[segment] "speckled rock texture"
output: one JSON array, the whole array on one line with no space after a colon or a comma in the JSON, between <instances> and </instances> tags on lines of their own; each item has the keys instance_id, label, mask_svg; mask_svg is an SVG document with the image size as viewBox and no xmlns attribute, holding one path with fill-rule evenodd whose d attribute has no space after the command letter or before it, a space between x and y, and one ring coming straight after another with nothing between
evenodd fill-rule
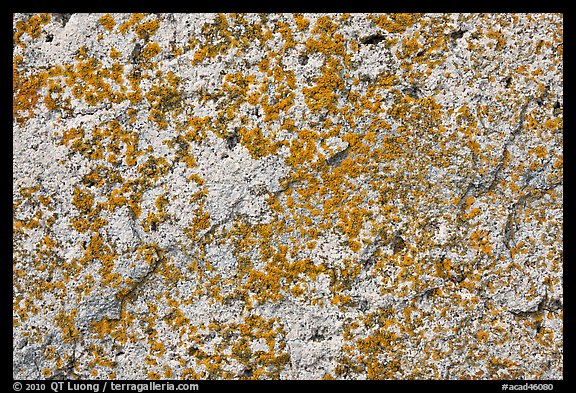
<instances>
[{"instance_id":1,"label":"speckled rock texture","mask_svg":"<svg viewBox=\"0 0 576 393\"><path fill-rule=\"evenodd\" d=\"M558 14L14 14L13 21L13 378L25 379L563 379L563 17Z\"/></svg>"}]
</instances>

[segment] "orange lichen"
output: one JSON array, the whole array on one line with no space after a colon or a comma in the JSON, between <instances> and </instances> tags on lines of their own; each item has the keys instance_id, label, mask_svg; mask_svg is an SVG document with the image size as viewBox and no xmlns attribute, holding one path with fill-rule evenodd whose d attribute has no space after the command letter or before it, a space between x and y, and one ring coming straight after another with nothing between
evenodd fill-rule
<instances>
[{"instance_id":1,"label":"orange lichen","mask_svg":"<svg viewBox=\"0 0 576 393\"><path fill-rule=\"evenodd\" d=\"M42 69L29 68L21 55L13 56L13 116L18 127L26 124L42 105L56 117L54 141L84 163L80 179L65 195L44 194L43 183L19 188L13 204L14 262L14 328L26 326L51 296L84 305L102 289L116 302L112 312L83 330L78 325L78 310L55 305L56 324L66 345L87 339L91 357L82 375L115 378L114 345L142 342L146 348L141 373L149 378L278 378L285 375L290 359L282 318L261 317L258 306L289 301L320 307L332 317L351 311L358 317L343 319L343 341L333 373L319 373L326 378L439 378L439 362L464 352L468 363L450 367L450 376L469 378L515 377L523 366L493 355L509 337L537 337L521 341L547 348L557 348L558 330L545 324L550 314L517 318L502 312L503 307L480 295L507 286L526 261L552 273L544 279L550 294L558 290L561 255L561 222L554 218L561 196L563 160L558 145L563 125L561 104L548 99L555 92L545 86L543 77L558 70L546 64L523 65L513 62L484 79L490 88L502 82L495 75L513 75L514 87L530 80L536 92L526 105L507 88L475 105L467 98L448 103L444 91L430 91L431 81L446 77L463 91L470 75L481 73L470 56L470 70L457 62L448 71L442 64L463 32L453 30L454 21L442 14L324 15L268 15L218 14L202 25L201 32L181 45L149 41L165 26L151 14L133 14L127 17L107 14L99 18L99 42L105 44L113 31L140 41L132 53L121 53L109 45L109 58L101 59L90 45L80 46L71 62ZM234 154L221 155L232 162L247 151L256 166L275 155L287 171L274 193L261 186L255 193L267 202L263 217L246 217L243 203L235 207L223 223L211 215L212 182L197 151L212 143L208 136L220 137ZM463 15L460 19L478 18L479 29L468 32L460 49L494 53L477 38L484 36L497 51L517 40L502 34L507 25L527 18ZM158 59L174 56L179 66L189 49L192 65L225 64L215 84L201 82L189 91L190 80L175 68L166 72ZM91 111L128 104L127 116L64 127L79 103ZM383 50L392 66L377 75L364 75L358 69L360 51ZM15 42L21 52L25 34L37 39L50 17L36 16L16 22ZM194 320L197 302L226 309L231 303L240 313L237 319ZM363 280L394 304L390 308L362 307ZM80 255L64 257L65 240L49 229L56 221L78 238ZM344 26L364 17L376 30L375 37L352 39ZM113 216L128 217L134 239L128 243L114 237ZM66 367L66 359L46 351L45 378ZM562 50L541 41L534 45L539 58ZM256 45L263 54L249 65L238 60ZM167 251L146 239L174 234ZM181 174L183 185L176 196L165 178ZM62 219L54 211L63 201L72 205L71 213ZM418 363L404 361L418 347ZM479 324L467 325L469 313L478 316ZM182 233L172 232L185 216ZM526 228L538 228L539 236L527 234ZM531 180L535 171L543 171L542 179ZM34 250L21 249L34 238ZM446 345L445 336L462 333ZM159 134L162 146L148 139ZM213 255L225 249L227 258Z\"/></svg>"},{"instance_id":2,"label":"orange lichen","mask_svg":"<svg viewBox=\"0 0 576 393\"><path fill-rule=\"evenodd\" d=\"M115 26L116 22L115 23L114 17L109 14L105 14L98 20L103 27L108 31L112 31Z\"/></svg>"},{"instance_id":3,"label":"orange lichen","mask_svg":"<svg viewBox=\"0 0 576 393\"><path fill-rule=\"evenodd\" d=\"M22 47L25 47L25 44L21 41L21 37L25 34L27 34L32 38L39 38L41 34L42 30L42 26L48 24L51 19L51 15L47 13L41 13L43 14L32 15L29 19L25 20L18 20L16 23L16 31L13 37L15 43Z\"/></svg>"}]
</instances>

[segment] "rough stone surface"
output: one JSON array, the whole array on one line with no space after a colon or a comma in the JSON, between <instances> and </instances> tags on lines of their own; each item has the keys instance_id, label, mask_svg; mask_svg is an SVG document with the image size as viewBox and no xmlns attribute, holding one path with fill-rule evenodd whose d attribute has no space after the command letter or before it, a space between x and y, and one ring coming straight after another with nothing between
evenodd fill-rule
<instances>
[{"instance_id":1,"label":"rough stone surface","mask_svg":"<svg viewBox=\"0 0 576 393\"><path fill-rule=\"evenodd\" d=\"M563 375L562 271L563 179L563 18L554 14L14 14L13 207L13 378L192 379L196 378L367 379L561 379Z\"/></svg>"}]
</instances>

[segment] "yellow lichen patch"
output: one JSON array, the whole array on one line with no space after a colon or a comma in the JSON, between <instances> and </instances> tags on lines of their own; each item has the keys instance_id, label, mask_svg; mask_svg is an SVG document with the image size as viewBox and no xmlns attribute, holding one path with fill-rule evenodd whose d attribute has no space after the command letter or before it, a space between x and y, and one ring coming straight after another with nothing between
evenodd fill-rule
<instances>
[{"instance_id":1,"label":"yellow lichen patch","mask_svg":"<svg viewBox=\"0 0 576 393\"><path fill-rule=\"evenodd\" d=\"M140 60L146 64L153 64L151 60L161 52L161 49L158 43L154 42L151 42L145 45L139 55L139 60Z\"/></svg>"},{"instance_id":2,"label":"yellow lichen patch","mask_svg":"<svg viewBox=\"0 0 576 393\"><path fill-rule=\"evenodd\" d=\"M179 88L180 79L170 71L165 77L162 73L157 74L157 78L161 80L160 84L154 84L145 96L150 104L150 112L149 119L157 123L161 129L167 127L166 115L169 114L176 117L181 111L182 105L182 93ZM159 49L157 43L155 47Z\"/></svg>"},{"instance_id":3,"label":"yellow lichen patch","mask_svg":"<svg viewBox=\"0 0 576 393\"><path fill-rule=\"evenodd\" d=\"M410 27L418 21L421 16L420 14L394 13L396 14L382 15L376 16L371 14L369 18L373 21L375 25L391 33L403 33L406 29Z\"/></svg>"},{"instance_id":4,"label":"yellow lichen patch","mask_svg":"<svg viewBox=\"0 0 576 393\"><path fill-rule=\"evenodd\" d=\"M118 29L123 35L126 34L131 27L141 21L145 16L144 14L140 13L133 13L129 19L120 25L119 25Z\"/></svg>"},{"instance_id":5,"label":"yellow lichen patch","mask_svg":"<svg viewBox=\"0 0 576 393\"><path fill-rule=\"evenodd\" d=\"M498 50L502 50L506 43L506 40L503 34L499 31L495 30L496 31L490 31L486 32L486 37L494 41L489 42L488 45L495 45L495 49Z\"/></svg>"},{"instance_id":6,"label":"yellow lichen patch","mask_svg":"<svg viewBox=\"0 0 576 393\"><path fill-rule=\"evenodd\" d=\"M100 24L108 31L112 31L115 26L116 22L115 23L114 17L109 14L104 14L99 20Z\"/></svg>"},{"instance_id":7,"label":"yellow lichen patch","mask_svg":"<svg viewBox=\"0 0 576 393\"><path fill-rule=\"evenodd\" d=\"M142 39L147 40L154 35L160 26L160 20L149 20L151 21L144 22L139 24L134 27L134 30L138 36Z\"/></svg>"},{"instance_id":8,"label":"yellow lichen patch","mask_svg":"<svg viewBox=\"0 0 576 393\"><path fill-rule=\"evenodd\" d=\"M22 124L28 119L34 116L34 110L39 101L38 91L45 85L47 77L46 73L42 72L35 74L26 75L24 72L19 70L22 59L19 57L15 57L13 64L13 118L17 121Z\"/></svg>"},{"instance_id":9,"label":"yellow lichen patch","mask_svg":"<svg viewBox=\"0 0 576 393\"><path fill-rule=\"evenodd\" d=\"M492 246L490 242L488 233L484 230L475 230L469 237L470 242L473 248L477 249L489 255L492 255Z\"/></svg>"},{"instance_id":10,"label":"yellow lichen patch","mask_svg":"<svg viewBox=\"0 0 576 393\"><path fill-rule=\"evenodd\" d=\"M87 190L83 190L79 188L74 189L74 194L72 202L81 213L89 212L94 204L94 196L91 192Z\"/></svg>"},{"instance_id":11,"label":"yellow lichen patch","mask_svg":"<svg viewBox=\"0 0 576 393\"><path fill-rule=\"evenodd\" d=\"M13 103L15 163L31 160L35 165L18 166L13 199L13 325L19 341L42 345L34 375L46 377L102 378L197 379L268 379L300 377L306 360L306 376L329 379L479 379L556 377L562 373L558 350L562 334L562 99L560 86L562 27L559 15L485 14L229 14L204 15L102 14L75 16L98 30L70 48L73 53L64 64L45 64L31 54L53 46L41 44L42 31L57 32L61 24L44 16L16 14L13 65ZM119 352L135 350L142 361L133 369L121 367L114 360ZM47 139L37 145L29 132L48 127ZM56 328L48 347L41 323ZM59 161L45 164L54 153Z\"/></svg>"},{"instance_id":12,"label":"yellow lichen patch","mask_svg":"<svg viewBox=\"0 0 576 393\"><path fill-rule=\"evenodd\" d=\"M196 364L203 367L205 371L201 373L204 377L219 378L261 379L266 378L278 379L280 371L289 361L289 357L286 351L286 345L282 339L278 342L285 334L282 325L275 319L266 319L256 314L244 317L242 323L223 323L215 320L208 325L208 329L216 333L221 339L220 343L211 348L201 345L193 345L189 351ZM193 335L193 342L201 344L207 332L203 328ZM241 373L236 374L229 371L232 364L240 367ZM253 350L253 344L262 342L261 349ZM183 378L191 372L185 371Z\"/></svg>"},{"instance_id":13,"label":"yellow lichen patch","mask_svg":"<svg viewBox=\"0 0 576 393\"><path fill-rule=\"evenodd\" d=\"M215 18L213 23L204 23L202 35L205 40L196 50L191 64L197 64L206 59L210 59L220 54L223 54L236 45L237 41L232 35L231 31L229 29L229 24L227 16L224 14L218 14Z\"/></svg>"},{"instance_id":14,"label":"yellow lichen patch","mask_svg":"<svg viewBox=\"0 0 576 393\"><path fill-rule=\"evenodd\" d=\"M114 59L117 59L121 57L122 55L121 53L114 48L111 48L110 53L110 57Z\"/></svg>"},{"instance_id":15,"label":"yellow lichen patch","mask_svg":"<svg viewBox=\"0 0 576 393\"><path fill-rule=\"evenodd\" d=\"M326 112L331 113L336 110L338 91L342 90L344 86L343 81L338 77L339 67L336 62L330 61L322 69L322 76L315 81L315 86L310 88L303 88L303 92L305 96L306 103L312 113L328 111Z\"/></svg>"},{"instance_id":16,"label":"yellow lichen patch","mask_svg":"<svg viewBox=\"0 0 576 393\"><path fill-rule=\"evenodd\" d=\"M32 16L26 20L20 20L16 22L16 31L13 37L15 43L22 47L25 47L25 44L21 41L21 37L25 34L27 34L32 38L39 38L41 34L42 30L42 26L48 24L51 19L51 15L47 13L42 13Z\"/></svg>"},{"instance_id":17,"label":"yellow lichen patch","mask_svg":"<svg viewBox=\"0 0 576 393\"><path fill-rule=\"evenodd\" d=\"M277 145L270 146L269 142L264 137L260 128L256 128L250 129L242 128L238 131L241 137L241 141L242 145L246 147L250 153L253 158L259 159L275 152Z\"/></svg>"},{"instance_id":18,"label":"yellow lichen patch","mask_svg":"<svg viewBox=\"0 0 576 393\"><path fill-rule=\"evenodd\" d=\"M293 16L298 30L302 31L306 30L309 26L310 22L303 14L299 13L295 13Z\"/></svg>"},{"instance_id":19,"label":"yellow lichen patch","mask_svg":"<svg viewBox=\"0 0 576 393\"><path fill-rule=\"evenodd\" d=\"M345 52L345 39L340 33L330 34L331 31L334 31L334 24L324 17L320 17L312 32L316 34L316 36L311 37L305 42L307 52L312 53L322 53L329 56L332 55L344 56Z\"/></svg>"},{"instance_id":20,"label":"yellow lichen patch","mask_svg":"<svg viewBox=\"0 0 576 393\"><path fill-rule=\"evenodd\" d=\"M74 323L74 320L79 311L75 309L68 312L70 313L62 312L56 316L55 321L57 326L61 329L62 335L64 342L73 342L79 338L79 332Z\"/></svg>"}]
</instances>

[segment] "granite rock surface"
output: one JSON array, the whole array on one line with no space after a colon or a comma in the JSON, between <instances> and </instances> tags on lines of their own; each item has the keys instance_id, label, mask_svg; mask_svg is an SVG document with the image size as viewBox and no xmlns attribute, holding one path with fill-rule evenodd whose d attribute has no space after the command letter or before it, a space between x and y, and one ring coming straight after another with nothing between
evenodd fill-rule
<instances>
[{"instance_id":1,"label":"granite rock surface","mask_svg":"<svg viewBox=\"0 0 576 393\"><path fill-rule=\"evenodd\" d=\"M563 379L563 17L557 14L14 14L13 25L13 377L20 379L270 379Z\"/></svg>"}]
</instances>

